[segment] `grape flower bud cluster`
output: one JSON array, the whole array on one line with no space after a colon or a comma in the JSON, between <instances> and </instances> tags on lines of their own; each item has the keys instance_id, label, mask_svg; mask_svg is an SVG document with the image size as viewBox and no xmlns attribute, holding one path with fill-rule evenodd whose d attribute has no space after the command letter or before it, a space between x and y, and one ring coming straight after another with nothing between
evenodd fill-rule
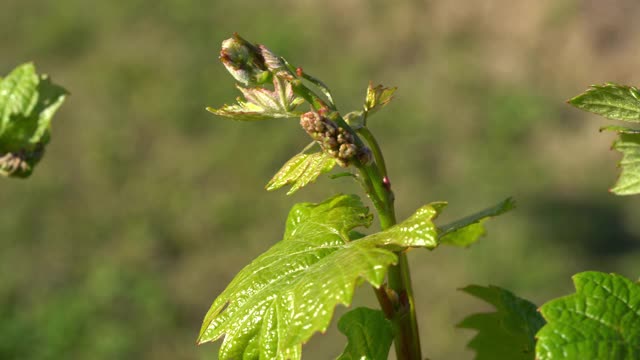
<instances>
[{"instance_id":1,"label":"grape flower bud cluster","mask_svg":"<svg viewBox=\"0 0 640 360\"><path fill-rule=\"evenodd\" d=\"M354 140L354 136L345 129L338 126L333 121L318 113L312 111L301 115L300 123L303 129L320 145L324 152L335 158L337 163L342 167L348 167L357 158L361 163L366 164L370 162L372 157L370 149L365 146L358 146Z\"/></svg>"}]
</instances>

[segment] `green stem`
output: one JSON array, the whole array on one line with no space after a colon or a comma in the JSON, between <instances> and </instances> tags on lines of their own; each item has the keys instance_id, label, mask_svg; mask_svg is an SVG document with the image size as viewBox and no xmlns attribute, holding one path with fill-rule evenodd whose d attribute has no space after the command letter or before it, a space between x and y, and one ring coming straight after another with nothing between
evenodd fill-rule
<instances>
[{"instance_id":1,"label":"green stem","mask_svg":"<svg viewBox=\"0 0 640 360\"><path fill-rule=\"evenodd\" d=\"M385 161L379 145L377 141L369 129L365 126L357 130L357 133L365 139L369 144L375 159L376 163L380 169L383 176L387 176L387 170Z\"/></svg>"},{"instance_id":2,"label":"green stem","mask_svg":"<svg viewBox=\"0 0 640 360\"><path fill-rule=\"evenodd\" d=\"M394 341L397 360L421 360L421 350L408 262L405 252L395 252L398 257L398 264L389 268L388 273L388 288L375 289L382 308L388 316L389 308L387 299L393 304L393 313L390 317L397 329ZM368 164L362 164L356 159L355 164L360 173L361 183L364 189L376 208L382 231L396 224L393 192L387 175L385 161L379 145L372 133L366 127L357 131L367 142L375 158L375 162ZM294 93L302 97L313 106L316 111L320 111L328 109L334 111L326 115L334 122L354 135L354 139L357 146L364 146L363 142L355 132L336 111L335 105L326 103L297 79L290 82Z\"/></svg>"},{"instance_id":3,"label":"green stem","mask_svg":"<svg viewBox=\"0 0 640 360\"><path fill-rule=\"evenodd\" d=\"M394 312L392 318L397 330L394 341L397 360L421 360L421 352L419 335L415 310L415 305L411 283L409 266L406 254L402 251L396 253L398 257L398 264L388 269L388 287L395 297ZM394 205L394 197L390 187L382 152L374 136L369 130L363 131L359 129L360 133L370 146L375 158L376 162L370 165L361 165L359 168L367 194L372 200L377 210L382 231L396 224ZM382 309L386 309L386 304L381 302ZM377 293L380 302L382 297Z\"/></svg>"}]
</instances>

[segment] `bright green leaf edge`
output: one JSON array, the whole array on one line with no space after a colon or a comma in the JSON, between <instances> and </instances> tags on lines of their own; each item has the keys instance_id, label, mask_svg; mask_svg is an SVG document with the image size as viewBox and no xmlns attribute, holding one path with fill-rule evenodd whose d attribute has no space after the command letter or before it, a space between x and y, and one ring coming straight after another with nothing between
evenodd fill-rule
<instances>
[{"instance_id":1,"label":"bright green leaf edge","mask_svg":"<svg viewBox=\"0 0 640 360\"><path fill-rule=\"evenodd\" d=\"M336 160L329 155L323 152L310 153L312 154L300 153L286 162L278 172L272 178L265 187L267 191L271 191L279 189L287 185L292 185L286 195L291 195L300 189L312 183L322 174L331 171L336 164Z\"/></svg>"},{"instance_id":2,"label":"bright green leaf edge","mask_svg":"<svg viewBox=\"0 0 640 360\"><path fill-rule=\"evenodd\" d=\"M348 338L348 342L343 352L338 358L338 360L386 360L394 337L393 327L390 321L386 319L382 311L359 307L344 314L340 319L338 323L338 330Z\"/></svg>"},{"instance_id":3,"label":"bright green leaf edge","mask_svg":"<svg viewBox=\"0 0 640 360\"><path fill-rule=\"evenodd\" d=\"M603 360L640 360L640 284L620 275L590 271L573 275L576 293L553 300L543 305L540 310L547 323L537 334L536 356L540 360L560 359L571 360L596 359Z\"/></svg>"},{"instance_id":4,"label":"bright green leaf edge","mask_svg":"<svg viewBox=\"0 0 640 360\"><path fill-rule=\"evenodd\" d=\"M640 122L640 93L637 88L633 87L609 83L602 85L593 85L585 92L567 101L572 105L583 110L590 112L615 120L619 120L633 122Z\"/></svg>"}]
</instances>

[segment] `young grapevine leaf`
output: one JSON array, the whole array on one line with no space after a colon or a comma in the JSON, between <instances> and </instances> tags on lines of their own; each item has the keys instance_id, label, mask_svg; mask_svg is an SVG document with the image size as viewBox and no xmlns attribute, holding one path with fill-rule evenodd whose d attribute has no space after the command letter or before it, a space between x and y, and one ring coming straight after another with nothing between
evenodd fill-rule
<instances>
[{"instance_id":1,"label":"young grapevine leaf","mask_svg":"<svg viewBox=\"0 0 640 360\"><path fill-rule=\"evenodd\" d=\"M336 159L323 152L317 152L310 154L302 153L298 154L286 162L280 170L273 177L266 186L266 190L271 191L278 189L286 185L292 185L286 195L292 194L301 188L313 182L323 173L329 172L336 165Z\"/></svg>"},{"instance_id":2,"label":"young grapevine leaf","mask_svg":"<svg viewBox=\"0 0 640 360\"><path fill-rule=\"evenodd\" d=\"M350 304L355 286L364 280L376 287L382 285L388 266L397 263L397 255L389 248L403 248L430 243L436 236L436 228L430 220L437 215L437 209L427 206L419 210L420 220L415 215L406 223L402 223L382 233L366 236L356 241L350 241L349 234L353 228L370 225L371 216L358 197L353 195L337 195L319 204L303 203L294 206L288 217L283 240L272 247L242 270L214 302L204 320L198 342L202 343L215 340L226 334L219 355L219 359L300 359L301 344L305 342L317 331L325 331L330 321L335 306Z\"/></svg>"},{"instance_id":3,"label":"young grapevine leaf","mask_svg":"<svg viewBox=\"0 0 640 360\"><path fill-rule=\"evenodd\" d=\"M391 322L385 318L384 314L380 310L376 310L360 307L345 313L340 319L338 323L338 330L348 337L348 342L344 351L338 358L338 360L386 360L394 337L393 328Z\"/></svg>"},{"instance_id":4,"label":"young grapevine leaf","mask_svg":"<svg viewBox=\"0 0 640 360\"><path fill-rule=\"evenodd\" d=\"M538 341L536 348L537 358L541 360L554 359L581 360L586 359L613 360L634 360L640 358L640 285L620 275L595 272L585 272L574 275L573 279L577 293L550 301L542 306L540 311L548 323L537 333Z\"/></svg>"},{"instance_id":5,"label":"young grapevine leaf","mask_svg":"<svg viewBox=\"0 0 640 360\"><path fill-rule=\"evenodd\" d=\"M485 287L475 285L471 285L461 289L466 293L483 300L495 306L497 312L472 314L456 326L479 331L467 346L476 352L475 360L533 360L535 356L535 334L544 324L544 320L536 310L536 306L529 301L519 298L507 290L494 286Z\"/></svg>"},{"instance_id":6,"label":"young grapevine leaf","mask_svg":"<svg viewBox=\"0 0 640 360\"><path fill-rule=\"evenodd\" d=\"M438 246L438 229L432 222L444 208L448 204L445 202L434 202L420 208L412 215L404 221L389 228L381 232L370 235L361 240L372 242L378 245L384 245L393 250L400 250L407 247L420 247L432 250Z\"/></svg>"},{"instance_id":7,"label":"young grapevine leaf","mask_svg":"<svg viewBox=\"0 0 640 360\"><path fill-rule=\"evenodd\" d=\"M26 63L13 70L7 77L0 79L0 174L4 176L27 177L32 173L34 167L43 155L44 149L50 138L50 124L53 116L66 98L67 91L61 87L52 83L46 75L38 75L32 63Z\"/></svg>"},{"instance_id":8,"label":"young grapevine leaf","mask_svg":"<svg viewBox=\"0 0 640 360\"><path fill-rule=\"evenodd\" d=\"M616 126L603 127L603 130L617 131L620 137L613 143L613 148L623 154L623 157L619 164L621 171L620 175L615 185L610 191L618 195L631 195L640 193L640 130L637 130Z\"/></svg>"},{"instance_id":9,"label":"young grapevine leaf","mask_svg":"<svg viewBox=\"0 0 640 360\"><path fill-rule=\"evenodd\" d=\"M467 247L476 242L482 236L486 233L483 223L490 218L503 214L515 208L515 202L512 198L508 198L494 206L481 211L439 228L439 243L444 244L463 247Z\"/></svg>"},{"instance_id":10,"label":"young grapevine leaf","mask_svg":"<svg viewBox=\"0 0 640 360\"><path fill-rule=\"evenodd\" d=\"M369 83L366 94L363 110L350 112L344 115L344 119L354 130L358 130L366 126L366 120L368 116L373 114L384 107L393 99L393 95L397 89L396 87L391 88L387 88L382 85L373 86L372 83Z\"/></svg>"},{"instance_id":11,"label":"young grapevine leaf","mask_svg":"<svg viewBox=\"0 0 640 360\"><path fill-rule=\"evenodd\" d=\"M397 89L397 87L388 88L381 85L374 86L370 82L367 90L364 107L365 111L371 114L379 110L383 107L387 105L393 99L393 95Z\"/></svg>"},{"instance_id":12,"label":"young grapevine leaf","mask_svg":"<svg viewBox=\"0 0 640 360\"><path fill-rule=\"evenodd\" d=\"M634 122L640 122L640 92L634 87L624 86L611 83L601 85L593 85L585 92L569 100L569 103L578 108L606 117L610 119Z\"/></svg>"},{"instance_id":13,"label":"young grapevine leaf","mask_svg":"<svg viewBox=\"0 0 640 360\"><path fill-rule=\"evenodd\" d=\"M262 87L253 87L249 88L238 86L237 87L244 95L245 100L239 97L237 99L237 103L233 105L225 105L219 109L208 107L207 110L216 115L228 117L234 120L249 121L255 121L276 118L293 118L298 117L303 113L295 111L295 108L303 102L303 99L295 95L289 82L285 82L275 76L273 79L274 90L270 90Z\"/></svg>"}]
</instances>

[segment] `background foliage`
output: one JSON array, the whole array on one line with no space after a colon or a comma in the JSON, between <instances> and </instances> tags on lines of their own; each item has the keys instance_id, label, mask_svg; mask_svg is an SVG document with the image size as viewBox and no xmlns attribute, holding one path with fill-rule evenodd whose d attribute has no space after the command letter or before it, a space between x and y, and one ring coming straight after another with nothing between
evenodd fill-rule
<instances>
[{"instance_id":1,"label":"background foliage","mask_svg":"<svg viewBox=\"0 0 640 360\"><path fill-rule=\"evenodd\" d=\"M263 187L279 166L309 141L293 120L243 124L212 118L203 107L232 101L237 96L217 58L220 42L236 30L327 81L344 109L359 107L368 80L399 87L394 103L371 121L386 153L401 220L425 202L447 199L451 203L445 216L458 217L513 194L519 209L489 226L489 236L467 251L443 248L436 253L410 253L423 346L431 359L468 359L472 353L463 347L474 333L453 327L481 303L455 289L470 283L499 285L537 303L573 291L570 274L590 269L638 277L640 225L631 215L640 213L640 205L634 197L613 197L605 191L616 176L617 153L606 150L615 136L597 133L605 122L562 103L592 83L616 82L639 86L640 32L627 31L640 7L634 0L608 2L565 0L517 1L495 0L471 7L462 1L276 1L272 2L177 0L92 2L80 1L5 0L0 7L0 74L5 75L18 64L31 60L72 93L57 115L46 158L27 182L4 180L0 192L0 359L194 359L215 358L216 345L194 346L202 314L238 270L281 238L288 209L298 201L320 201L351 181L320 179L317 185L285 198L282 191L266 192ZM322 359L342 353L346 341L334 331L311 340L304 358ZM355 294L358 304L375 305L367 288Z\"/></svg>"}]
</instances>

